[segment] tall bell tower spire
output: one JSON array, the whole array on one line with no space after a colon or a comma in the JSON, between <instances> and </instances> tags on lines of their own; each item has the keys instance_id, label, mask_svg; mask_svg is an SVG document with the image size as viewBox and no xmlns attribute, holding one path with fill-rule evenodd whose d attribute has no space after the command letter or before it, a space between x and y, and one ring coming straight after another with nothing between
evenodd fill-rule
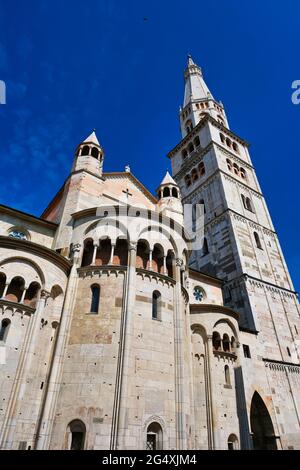
<instances>
[{"instance_id":1,"label":"tall bell tower spire","mask_svg":"<svg viewBox=\"0 0 300 470\"><path fill-rule=\"evenodd\" d=\"M194 62L190 54L188 58L187 66L184 73L185 85L184 99L183 106L180 110L180 121L182 136L185 137L200 121L204 117L209 114L221 124L228 128L228 123L223 105L215 100L204 80L201 68L196 64Z\"/></svg>"}]
</instances>

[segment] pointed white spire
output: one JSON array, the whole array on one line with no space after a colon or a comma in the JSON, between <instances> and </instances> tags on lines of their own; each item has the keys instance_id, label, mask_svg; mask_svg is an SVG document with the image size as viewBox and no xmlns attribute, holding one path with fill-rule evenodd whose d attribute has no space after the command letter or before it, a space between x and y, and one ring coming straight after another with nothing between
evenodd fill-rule
<instances>
[{"instance_id":1,"label":"pointed white spire","mask_svg":"<svg viewBox=\"0 0 300 470\"><path fill-rule=\"evenodd\" d=\"M185 87L184 102L183 107L193 100L206 99L208 96L212 98L212 96L209 89L204 81L201 69L198 65L195 64L191 56L189 54L188 59L187 67L184 74L185 78Z\"/></svg>"},{"instance_id":2,"label":"pointed white spire","mask_svg":"<svg viewBox=\"0 0 300 470\"><path fill-rule=\"evenodd\" d=\"M171 184L177 186L177 184L169 173L167 169L165 176L160 184L160 186L168 184Z\"/></svg>"},{"instance_id":3,"label":"pointed white spire","mask_svg":"<svg viewBox=\"0 0 300 470\"><path fill-rule=\"evenodd\" d=\"M96 145L100 146L100 144L96 135L95 130L94 128L93 132L83 141L84 144L84 142L96 144Z\"/></svg>"}]
</instances>

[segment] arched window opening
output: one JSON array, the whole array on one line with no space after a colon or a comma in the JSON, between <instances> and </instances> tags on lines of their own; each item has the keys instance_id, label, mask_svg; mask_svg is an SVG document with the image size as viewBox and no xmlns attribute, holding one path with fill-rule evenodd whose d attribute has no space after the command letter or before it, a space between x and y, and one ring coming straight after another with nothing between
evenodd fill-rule
<instances>
[{"instance_id":1,"label":"arched window opening","mask_svg":"<svg viewBox=\"0 0 300 470\"><path fill-rule=\"evenodd\" d=\"M235 152L236 151L238 154L239 150L238 145L234 142L233 141L232 146Z\"/></svg>"},{"instance_id":2,"label":"arched window opening","mask_svg":"<svg viewBox=\"0 0 300 470\"><path fill-rule=\"evenodd\" d=\"M188 154L187 150L185 149L183 149L182 152L182 156L183 160L187 158Z\"/></svg>"},{"instance_id":3,"label":"arched window opening","mask_svg":"<svg viewBox=\"0 0 300 470\"><path fill-rule=\"evenodd\" d=\"M169 187L165 187L163 190L163 197L170 197L170 189Z\"/></svg>"},{"instance_id":4,"label":"arched window opening","mask_svg":"<svg viewBox=\"0 0 300 470\"><path fill-rule=\"evenodd\" d=\"M236 350L236 342L235 337L232 336L231 339L231 350L234 351Z\"/></svg>"},{"instance_id":5,"label":"arched window opening","mask_svg":"<svg viewBox=\"0 0 300 470\"><path fill-rule=\"evenodd\" d=\"M5 288L6 284L6 275L4 273L0 273L0 298L2 298Z\"/></svg>"},{"instance_id":6,"label":"arched window opening","mask_svg":"<svg viewBox=\"0 0 300 470\"><path fill-rule=\"evenodd\" d=\"M289 347L287 347L287 352L289 357L291 357L291 353Z\"/></svg>"},{"instance_id":7,"label":"arched window opening","mask_svg":"<svg viewBox=\"0 0 300 470\"><path fill-rule=\"evenodd\" d=\"M8 334L9 328L11 323L9 319L3 319L1 323L0 334L0 341L1 341L5 342Z\"/></svg>"},{"instance_id":8,"label":"arched window opening","mask_svg":"<svg viewBox=\"0 0 300 470\"><path fill-rule=\"evenodd\" d=\"M250 423L251 427L252 437L253 446L254 450L277 450L276 439L274 429L270 415L266 406L260 395L256 392L255 392L252 399L250 411Z\"/></svg>"},{"instance_id":9,"label":"arched window opening","mask_svg":"<svg viewBox=\"0 0 300 470\"><path fill-rule=\"evenodd\" d=\"M173 277L173 268L174 256L173 252L169 251L168 252L166 260L166 263L167 273L169 277Z\"/></svg>"},{"instance_id":10,"label":"arched window opening","mask_svg":"<svg viewBox=\"0 0 300 470\"><path fill-rule=\"evenodd\" d=\"M152 255L152 267L153 271L155 271L161 274L163 274L163 265L164 253L162 248L160 245L156 244L154 247Z\"/></svg>"},{"instance_id":11,"label":"arched window opening","mask_svg":"<svg viewBox=\"0 0 300 470\"><path fill-rule=\"evenodd\" d=\"M232 144L231 140L228 138L226 138L226 144L230 149L232 145Z\"/></svg>"},{"instance_id":12,"label":"arched window opening","mask_svg":"<svg viewBox=\"0 0 300 470\"><path fill-rule=\"evenodd\" d=\"M196 136L193 142L195 146L196 147L200 146L200 141L199 136Z\"/></svg>"},{"instance_id":13,"label":"arched window opening","mask_svg":"<svg viewBox=\"0 0 300 470\"><path fill-rule=\"evenodd\" d=\"M227 365L225 365L224 370L225 379L225 383L226 385L230 385L231 384L230 379L230 375L229 366Z\"/></svg>"},{"instance_id":14,"label":"arched window opening","mask_svg":"<svg viewBox=\"0 0 300 470\"><path fill-rule=\"evenodd\" d=\"M219 333L217 332L213 332L213 333L212 341L213 349L217 351L221 350L221 338Z\"/></svg>"},{"instance_id":15,"label":"arched window opening","mask_svg":"<svg viewBox=\"0 0 300 470\"><path fill-rule=\"evenodd\" d=\"M39 283L35 282L32 282L29 286L26 292L24 300L24 304L28 305L31 307L35 308L36 306L40 290L40 286Z\"/></svg>"},{"instance_id":16,"label":"arched window opening","mask_svg":"<svg viewBox=\"0 0 300 470\"><path fill-rule=\"evenodd\" d=\"M239 445L237 436L235 434L231 434L228 438L228 450L237 450L239 449Z\"/></svg>"},{"instance_id":17,"label":"arched window opening","mask_svg":"<svg viewBox=\"0 0 300 470\"><path fill-rule=\"evenodd\" d=\"M220 139L222 143L225 143L225 137L221 132L220 134Z\"/></svg>"},{"instance_id":18,"label":"arched window opening","mask_svg":"<svg viewBox=\"0 0 300 470\"><path fill-rule=\"evenodd\" d=\"M232 171L232 164L231 160L227 159L226 158L227 167L229 171Z\"/></svg>"},{"instance_id":19,"label":"arched window opening","mask_svg":"<svg viewBox=\"0 0 300 470\"><path fill-rule=\"evenodd\" d=\"M161 295L159 291L154 291L152 295L152 319L157 320L161 320Z\"/></svg>"},{"instance_id":20,"label":"arched window opening","mask_svg":"<svg viewBox=\"0 0 300 470\"><path fill-rule=\"evenodd\" d=\"M82 149L81 155L84 156L90 155L89 154L89 146L87 145L85 145Z\"/></svg>"},{"instance_id":21,"label":"arched window opening","mask_svg":"<svg viewBox=\"0 0 300 470\"><path fill-rule=\"evenodd\" d=\"M19 277L14 277L11 281L9 285L5 299L14 302L20 302L21 300L25 282L23 278Z\"/></svg>"},{"instance_id":22,"label":"arched window opening","mask_svg":"<svg viewBox=\"0 0 300 470\"><path fill-rule=\"evenodd\" d=\"M192 142L188 145L188 150L190 154L194 151L194 146Z\"/></svg>"},{"instance_id":23,"label":"arched window opening","mask_svg":"<svg viewBox=\"0 0 300 470\"><path fill-rule=\"evenodd\" d=\"M185 177L185 181L186 187L189 187L191 184L191 179L190 175L186 175Z\"/></svg>"},{"instance_id":24,"label":"arched window opening","mask_svg":"<svg viewBox=\"0 0 300 470\"><path fill-rule=\"evenodd\" d=\"M83 267L88 266L92 264L93 254L94 247L93 244L93 240L89 239L84 242L84 248L81 266Z\"/></svg>"},{"instance_id":25,"label":"arched window opening","mask_svg":"<svg viewBox=\"0 0 300 470\"><path fill-rule=\"evenodd\" d=\"M86 429L84 423L80 420L74 420L69 424L68 428L69 434L70 432L69 449L72 450L83 450L85 441Z\"/></svg>"},{"instance_id":26,"label":"arched window opening","mask_svg":"<svg viewBox=\"0 0 300 470\"><path fill-rule=\"evenodd\" d=\"M260 238L257 232L254 232L254 236L257 248L261 249L261 250L263 249L261 243Z\"/></svg>"},{"instance_id":27,"label":"arched window opening","mask_svg":"<svg viewBox=\"0 0 300 470\"><path fill-rule=\"evenodd\" d=\"M149 450L153 451L158 450L162 450L163 448L163 432L161 427L159 423L155 422L153 422L148 426L147 431L146 449Z\"/></svg>"},{"instance_id":28,"label":"arched window opening","mask_svg":"<svg viewBox=\"0 0 300 470\"><path fill-rule=\"evenodd\" d=\"M94 158L98 159L99 155L99 150L95 147L93 147L91 151L91 154Z\"/></svg>"},{"instance_id":29,"label":"arched window opening","mask_svg":"<svg viewBox=\"0 0 300 470\"><path fill-rule=\"evenodd\" d=\"M100 293L100 286L98 285L92 285L91 288L91 304L90 313L95 313L97 314L99 309Z\"/></svg>"},{"instance_id":30,"label":"arched window opening","mask_svg":"<svg viewBox=\"0 0 300 470\"><path fill-rule=\"evenodd\" d=\"M230 342L229 338L227 334L224 334L223 337L223 342L222 340L223 346L223 350L226 352L230 352Z\"/></svg>"},{"instance_id":31,"label":"arched window opening","mask_svg":"<svg viewBox=\"0 0 300 470\"><path fill-rule=\"evenodd\" d=\"M206 238L205 237L203 241L202 252L202 256L207 256L205 255L209 254L209 252L208 243Z\"/></svg>"},{"instance_id":32,"label":"arched window opening","mask_svg":"<svg viewBox=\"0 0 300 470\"><path fill-rule=\"evenodd\" d=\"M246 208L247 210L251 212L253 212L252 204L250 198L248 197L247 196L245 200Z\"/></svg>"},{"instance_id":33,"label":"arched window opening","mask_svg":"<svg viewBox=\"0 0 300 470\"><path fill-rule=\"evenodd\" d=\"M204 162L200 162L199 166L198 167L199 172L200 176L204 175L205 173L205 167Z\"/></svg>"},{"instance_id":34,"label":"arched window opening","mask_svg":"<svg viewBox=\"0 0 300 470\"><path fill-rule=\"evenodd\" d=\"M234 173L237 175L239 175L239 168L237 164L235 163L234 162L233 167Z\"/></svg>"},{"instance_id":35,"label":"arched window opening","mask_svg":"<svg viewBox=\"0 0 300 470\"><path fill-rule=\"evenodd\" d=\"M246 208L246 199L244 195L242 193L241 196L244 208Z\"/></svg>"},{"instance_id":36,"label":"arched window opening","mask_svg":"<svg viewBox=\"0 0 300 470\"><path fill-rule=\"evenodd\" d=\"M174 186L172 189L172 197L178 198L178 192L176 188Z\"/></svg>"},{"instance_id":37,"label":"arched window opening","mask_svg":"<svg viewBox=\"0 0 300 470\"><path fill-rule=\"evenodd\" d=\"M96 264L99 265L107 265L109 264L111 259L112 249L111 240L108 238L101 240L99 249L97 250L96 259Z\"/></svg>"},{"instance_id":38,"label":"arched window opening","mask_svg":"<svg viewBox=\"0 0 300 470\"><path fill-rule=\"evenodd\" d=\"M240 175L243 179L247 179L246 171L245 169L241 167L240 170Z\"/></svg>"},{"instance_id":39,"label":"arched window opening","mask_svg":"<svg viewBox=\"0 0 300 470\"><path fill-rule=\"evenodd\" d=\"M137 247L136 263L136 267L139 268L147 269L148 265L149 257L149 246L143 241L139 241Z\"/></svg>"},{"instance_id":40,"label":"arched window opening","mask_svg":"<svg viewBox=\"0 0 300 470\"><path fill-rule=\"evenodd\" d=\"M198 174L197 169L194 168L191 173L192 177L192 180L195 181L198 179Z\"/></svg>"},{"instance_id":41,"label":"arched window opening","mask_svg":"<svg viewBox=\"0 0 300 470\"><path fill-rule=\"evenodd\" d=\"M123 239L118 239L115 247L113 259L113 264L116 265L127 266L128 262L128 244L127 240Z\"/></svg>"}]
</instances>

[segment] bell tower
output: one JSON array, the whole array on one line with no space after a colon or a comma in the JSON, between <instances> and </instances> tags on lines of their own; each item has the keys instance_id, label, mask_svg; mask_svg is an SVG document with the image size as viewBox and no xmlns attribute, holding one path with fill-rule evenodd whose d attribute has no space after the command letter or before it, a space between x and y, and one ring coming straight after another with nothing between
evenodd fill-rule
<instances>
[{"instance_id":1,"label":"bell tower","mask_svg":"<svg viewBox=\"0 0 300 470\"><path fill-rule=\"evenodd\" d=\"M76 153L75 157L72 171L86 170L99 176L101 176L103 171L104 152L99 142L94 129L92 133L82 142L77 146Z\"/></svg>"}]
</instances>

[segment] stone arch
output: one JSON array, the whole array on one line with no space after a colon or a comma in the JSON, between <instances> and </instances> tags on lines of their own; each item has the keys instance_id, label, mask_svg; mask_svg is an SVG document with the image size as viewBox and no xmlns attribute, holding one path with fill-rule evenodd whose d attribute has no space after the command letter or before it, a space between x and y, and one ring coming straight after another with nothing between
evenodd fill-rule
<instances>
[{"instance_id":1,"label":"stone arch","mask_svg":"<svg viewBox=\"0 0 300 470\"><path fill-rule=\"evenodd\" d=\"M39 265L34 261L24 257L20 256L15 256L6 259L1 262L0 263L0 267L4 267L8 264L16 262L16 263L20 263L20 262L28 265L36 271L38 276L39 276L40 283L43 289L45 286L45 277L43 272ZM8 282L9 278L7 275L7 280Z\"/></svg>"},{"instance_id":2,"label":"stone arch","mask_svg":"<svg viewBox=\"0 0 300 470\"><path fill-rule=\"evenodd\" d=\"M236 328L232 322L229 319L225 318L221 318L223 319L219 319L213 326L213 330L214 329L219 325L223 323L225 323L230 327L234 334L235 339L237 340L238 336Z\"/></svg>"},{"instance_id":3,"label":"stone arch","mask_svg":"<svg viewBox=\"0 0 300 470\"><path fill-rule=\"evenodd\" d=\"M257 391L255 391L252 398L251 402L250 411L250 423L252 436L253 446L254 450L277 450L276 439L274 429L271 417L266 405L260 395Z\"/></svg>"},{"instance_id":4,"label":"stone arch","mask_svg":"<svg viewBox=\"0 0 300 470\"><path fill-rule=\"evenodd\" d=\"M72 450L82 450L85 448L86 428L85 424L81 420L77 419L75 419L68 424L67 429L67 444L67 449Z\"/></svg>"},{"instance_id":5,"label":"stone arch","mask_svg":"<svg viewBox=\"0 0 300 470\"><path fill-rule=\"evenodd\" d=\"M155 415L151 415L145 422L143 429L143 449L147 449L147 432L150 426L154 423L158 424L162 431L162 445L160 448L160 450L164 449L165 451L168 447L168 439L167 428L165 422L162 417Z\"/></svg>"}]
</instances>

